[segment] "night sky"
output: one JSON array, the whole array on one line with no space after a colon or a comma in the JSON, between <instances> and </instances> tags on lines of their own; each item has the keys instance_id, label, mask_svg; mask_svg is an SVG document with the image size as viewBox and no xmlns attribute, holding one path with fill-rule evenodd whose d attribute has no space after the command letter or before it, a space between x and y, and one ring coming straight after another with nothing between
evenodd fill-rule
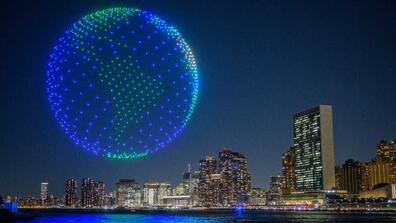
<instances>
[{"instance_id":1,"label":"night sky","mask_svg":"<svg viewBox=\"0 0 396 223\"><path fill-rule=\"evenodd\" d=\"M0 194L25 195L38 195L40 181L48 181L50 193L59 196L63 195L65 179L89 177L98 180L105 180L108 192L120 178L134 178L140 183L149 180L167 180L175 184L181 180L181 175L190 162L196 170L199 160L206 155L216 155L225 146L246 155L253 180L253 186L268 187L268 177L280 173L281 155L292 143L292 117L294 113L319 104L329 104L333 106L335 150L336 163L340 164L348 158L369 160L375 156L375 146L381 138L396 139L396 1L328 1L228 1L112 1L36 1L2 4L1 11L0 108ZM90 12L114 6L136 7L152 12L176 27L190 45L197 60L201 81L199 102L190 123L182 135L161 152L143 159L135 160L112 160L95 156L73 144L57 123L50 109L45 89L45 75L50 49L59 37L72 23Z\"/></svg>"}]
</instances>

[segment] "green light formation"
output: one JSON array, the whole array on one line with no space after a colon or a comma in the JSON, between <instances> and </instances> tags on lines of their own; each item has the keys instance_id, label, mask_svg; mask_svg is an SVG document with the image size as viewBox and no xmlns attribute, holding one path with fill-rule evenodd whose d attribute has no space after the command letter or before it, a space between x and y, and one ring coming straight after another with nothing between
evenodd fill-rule
<instances>
[{"instance_id":1,"label":"green light formation","mask_svg":"<svg viewBox=\"0 0 396 223\"><path fill-rule=\"evenodd\" d=\"M124 136L127 129L130 124L138 124L140 120L144 118L144 111L148 108L157 106L156 101L164 92L162 83L155 78L145 74L141 71L139 66L133 64L131 55L124 59L117 57L108 64L101 68L99 73L100 81L106 85L111 95L112 100L117 112L115 116L116 118L116 132L115 141L118 146L123 142L119 140Z\"/></svg>"},{"instance_id":2,"label":"green light formation","mask_svg":"<svg viewBox=\"0 0 396 223\"><path fill-rule=\"evenodd\" d=\"M140 158L144 157L148 155L148 153L147 151L143 153L125 153L127 152L120 153L116 153L108 152L106 155L107 158L116 159L131 159Z\"/></svg>"},{"instance_id":3,"label":"green light formation","mask_svg":"<svg viewBox=\"0 0 396 223\"><path fill-rule=\"evenodd\" d=\"M176 29L157 17L147 12L131 8L112 8L98 11L84 17L73 25L72 29L67 31L54 48L48 68L48 87L49 99L56 118L69 136L75 143L96 154L100 154L108 158L119 159L131 159L140 158L157 151L163 148L181 133L191 118L198 99L199 82L196 62L189 46ZM80 111L79 117L67 112L79 100L87 106L92 108L93 100L85 101L85 93L71 96L61 91L70 84L69 74L74 75L73 83L89 83L89 88L99 88L102 95L96 95L97 101L109 99L101 109L94 116L97 122L91 121L85 126L80 126L82 120L86 118L81 108L73 108ZM146 26L155 28L151 35L143 36L148 39L141 40L142 36L136 37L135 33L149 33L144 30ZM161 41L154 42L149 39L159 34L167 36L162 41L163 46L159 46ZM146 60L153 64L149 71L146 65L143 69L141 62ZM165 49L171 49L165 56L155 49L163 47ZM110 111L114 112L109 123L100 119L109 116ZM143 21L139 27L128 25L141 20ZM158 64L167 68L168 73L164 70L156 70ZM70 96L74 104L66 105L65 101ZM147 57L151 53L157 53L158 57ZM172 84L179 82L184 84L180 86ZM148 51L140 54L134 51ZM173 54L181 58L172 58ZM85 128L82 134L79 128ZM92 79L86 81L87 76ZM168 115L175 113L174 117Z\"/></svg>"}]
</instances>

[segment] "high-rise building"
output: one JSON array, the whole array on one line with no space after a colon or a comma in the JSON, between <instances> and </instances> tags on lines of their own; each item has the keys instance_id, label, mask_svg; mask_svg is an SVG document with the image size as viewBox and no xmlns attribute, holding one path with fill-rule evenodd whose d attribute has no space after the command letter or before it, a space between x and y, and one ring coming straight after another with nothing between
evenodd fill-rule
<instances>
[{"instance_id":1,"label":"high-rise building","mask_svg":"<svg viewBox=\"0 0 396 223\"><path fill-rule=\"evenodd\" d=\"M233 187L232 185L233 191L232 190L233 195L233 199L231 201L231 205L236 206L247 203L248 201L248 196L251 191L251 176L248 170L247 165L247 161L244 155L240 153L234 152L233 151L233 156L232 165L233 169L232 174L233 174L232 179Z\"/></svg>"},{"instance_id":2,"label":"high-rise building","mask_svg":"<svg viewBox=\"0 0 396 223\"><path fill-rule=\"evenodd\" d=\"M200 206L221 206L226 207L239 205L248 202L248 195L251 189L251 177L247 167L247 161L244 155L236 152L233 152L229 149L223 149L219 154L218 164L216 159L211 156L206 156L204 160L200 160L199 177L199 192L198 194Z\"/></svg>"},{"instance_id":3,"label":"high-rise building","mask_svg":"<svg viewBox=\"0 0 396 223\"><path fill-rule=\"evenodd\" d=\"M251 178L247 168L247 162L245 156L237 152L233 152L229 149L224 148L219 154L218 172L220 173L222 178L221 185L221 196L220 201L222 204L222 206L234 206L243 203L247 201L247 196L250 191L251 187Z\"/></svg>"},{"instance_id":4,"label":"high-rise building","mask_svg":"<svg viewBox=\"0 0 396 223\"><path fill-rule=\"evenodd\" d=\"M84 207L93 207L94 205L94 182L92 179L88 178L83 178L81 184L81 206Z\"/></svg>"},{"instance_id":5,"label":"high-rise building","mask_svg":"<svg viewBox=\"0 0 396 223\"><path fill-rule=\"evenodd\" d=\"M143 188L143 204L146 206L161 206L164 204L163 199L166 195L167 196L171 195L171 186L169 183L165 182L145 182Z\"/></svg>"},{"instance_id":6,"label":"high-rise building","mask_svg":"<svg viewBox=\"0 0 396 223\"><path fill-rule=\"evenodd\" d=\"M331 106L325 105L320 105L318 106L301 112L294 115L294 120L293 124L294 134L295 161L296 181L296 190L301 191L331 189L335 187L335 170L334 157L333 134L333 129L332 110Z\"/></svg>"},{"instance_id":7,"label":"high-rise building","mask_svg":"<svg viewBox=\"0 0 396 223\"><path fill-rule=\"evenodd\" d=\"M40 185L40 198L42 201L46 201L48 198L48 182L42 182Z\"/></svg>"},{"instance_id":8,"label":"high-rise building","mask_svg":"<svg viewBox=\"0 0 396 223\"><path fill-rule=\"evenodd\" d=\"M199 171L193 171L191 168L190 163L188 166L187 172L184 172L183 175L183 183L188 185L188 191L189 192L185 193L190 195L195 192L194 191L198 185L199 179Z\"/></svg>"},{"instance_id":9,"label":"high-rise building","mask_svg":"<svg viewBox=\"0 0 396 223\"><path fill-rule=\"evenodd\" d=\"M233 158L234 156L231 150L225 149L223 151L219 152L219 157L218 170L221 175L222 179L221 186L220 190L221 190L220 194L221 196L220 201L223 207L224 206L231 206L234 199L233 194Z\"/></svg>"},{"instance_id":10,"label":"high-rise building","mask_svg":"<svg viewBox=\"0 0 396 223\"><path fill-rule=\"evenodd\" d=\"M192 192L192 173L191 166L189 163L188 166L187 171L183 173L183 180L182 184L187 185L187 192L184 194L189 194L189 196Z\"/></svg>"},{"instance_id":11,"label":"high-rise building","mask_svg":"<svg viewBox=\"0 0 396 223\"><path fill-rule=\"evenodd\" d=\"M220 185L221 181L221 176L218 172L217 167L217 160L212 156L206 156L205 158L199 161L199 181L198 190L199 204L202 206L219 206Z\"/></svg>"},{"instance_id":12,"label":"high-rise building","mask_svg":"<svg viewBox=\"0 0 396 223\"><path fill-rule=\"evenodd\" d=\"M190 165L188 167L188 171L183 174L183 180L182 184L185 185L187 185L187 194L191 196L191 204L194 205L198 205L199 199L199 190L198 186L199 182L199 171L192 171Z\"/></svg>"},{"instance_id":13,"label":"high-rise building","mask_svg":"<svg viewBox=\"0 0 396 223\"><path fill-rule=\"evenodd\" d=\"M137 207L141 206L141 204L142 192L141 187L135 180L131 179L121 179L116 185L116 200L117 206L122 207L130 208L133 207Z\"/></svg>"},{"instance_id":14,"label":"high-rise building","mask_svg":"<svg viewBox=\"0 0 396 223\"><path fill-rule=\"evenodd\" d=\"M68 207L76 207L78 202L77 193L77 181L74 179L68 179L66 182L65 187L66 191L65 192L65 206Z\"/></svg>"},{"instance_id":15,"label":"high-rise building","mask_svg":"<svg viewBox=\"0 0 396 223\"><path fill-rule=\"evenodd\" d=\"M105 194L106 196L105 190L105 186L104 182L100 181L96 181L98 182L93 182L93 206L96 207L103 207L105 204Z\"/></svg>"},{"instance_id":16,"label":"high-rise building","mask_svg":"<svg viewBox=\"0 0 396 223\"><path fill-rule=\"evenodd\" d=\"M376 149L376 160L381 161L388 162L392 162L396 160L396 149L395 142L386 140L382 140L377 144Z\"/></svg>"},{"instance_id":17,"label":"high-rise building","mask_svg":"<svg viewBox=\"0 0 396 223\"><path fill-rule=\"evenodd\" d=\"M288 189L290 191L295 191L296 185L295 162L294 164L295 158L295 151L294 147L291 147L287 152L282 155L282 171L283 181L284 179L283 185L282 185L284 189Z\"/></svg>"},{"instance_id":18,"label":"high-rise building","mask_svg":"<svg viewBox=\"0 0 396 223\"><path fill-rule=\"evenodd\" d=\"M360 192L365 190L364 179L366 168L364 163L350 159L343 164L342 168L341 189L347 190L350 193L357 194Z\"/></svg>"},{"instance_id":19,"label":"high-rise building","mask_svg":"<svg viewBox=\"0 0 396 223\"><path fill-rule=\"evenodd\" d=\"M225 197L221 194L222 192L222 176L220 173L216 173L208 176L207 182L208 186L208 193L205 195L209 196L206 198L206 202L204 206L208 206L208 207L212 206L216 207L217 206L222 206L225 202L221 200Z\"/></svg>"}]
</instances>

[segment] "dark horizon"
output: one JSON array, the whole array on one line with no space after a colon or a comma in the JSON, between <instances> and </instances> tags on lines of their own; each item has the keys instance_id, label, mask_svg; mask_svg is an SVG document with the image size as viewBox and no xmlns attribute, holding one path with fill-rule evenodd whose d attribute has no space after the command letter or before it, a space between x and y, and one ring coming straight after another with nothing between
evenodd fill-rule
<instances>
[{"instance_id":1,"label":"dark horizon","mask_svg":"<svg viewBox=\"0 0 396 223\"><path fill-rule=\"evenodd\" d=\"M396 70L396 1L327 2L307 1L303 4L295 2L262 1L234 1L232 5L225 1L120 1L44 1L4 3L1 24L3 32L1 39L2 58L0 62L1 80L1 128L0 155L1 159L0 178L0 195L38 195L41 181L49 181L49 191L57 197L63 194L65 180L69 178L81 179L85 177L104 181L108 192L121 178L133 178L141 184L148 180L168 181L176 185L180 180L189 162L196 171L200 159L207 155L216 156L223 147L227 147L246 156L254 187L268 187L269 176L281 173L281 156L292 144L292 122L294 114L319 104L328 104L333 106L335 156L336 164L340 164L349 158L366 161L375 157L375 145L382 139L396 140L395 74ZM191 47L197 62L200 75L200 93L197 108L184 132L162 151L147 158L135 160L112 160L95 156L73 144L58 125L50 109L45 90L45 73L50 49L65 29L83 16L94 11L115 6L136 7L153 13L177 28Z\"/></svg>"}]
</instances>

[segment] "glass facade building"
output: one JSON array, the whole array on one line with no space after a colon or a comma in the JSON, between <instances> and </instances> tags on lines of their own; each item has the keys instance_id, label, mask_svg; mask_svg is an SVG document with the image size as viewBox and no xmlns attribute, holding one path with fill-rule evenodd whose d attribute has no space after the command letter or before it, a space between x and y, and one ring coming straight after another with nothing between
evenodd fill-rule
<instances>
[{"instance_id":1,"label":"glass facade building","mask_svg":"<svg viewBox=\"0 0 396 223\"><path fill-rule=\"evenodd\" d=\"M293 121L294 137L295 161L296 187L297 191L322 190L327 190L335 188L335 177L334 154L333 135L332 112L331 106L325 105L320 105L296 114L294 116Z\"/></svg>"}]
</instances>

